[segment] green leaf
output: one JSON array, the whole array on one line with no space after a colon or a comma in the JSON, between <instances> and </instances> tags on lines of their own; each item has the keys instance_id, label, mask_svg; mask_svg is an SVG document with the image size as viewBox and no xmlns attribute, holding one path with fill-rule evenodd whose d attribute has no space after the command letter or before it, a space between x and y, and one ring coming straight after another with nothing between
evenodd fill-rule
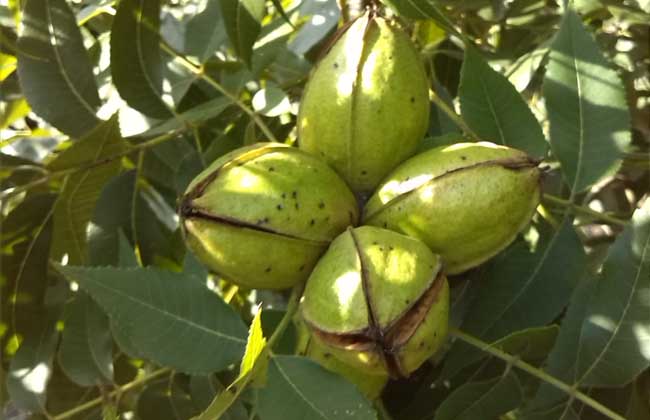
<instances>
[{"instance_id":1,"label":"green leaf","mask_svg":"<svg viewBox=\"0 0 650 420\"><path fill-rule=\"evenodd\" d=\"M23 30L18 41L18 72L23 92L35 112L58 129L74 137L80 137L100 122L96 115L96 111L101 105L90 61L83 44L82 38L74 16L65 0L27 0L24 5L22 22Z\"/></svg>"},{"instance_id":2,"label":"green leaf","mask_svg":"<svg viewBox=\"0 0 650 420\"><path fill-rule=\"evenodd\" d=\"M134 268L139 266L139 265L135 251L131 246L128 240L122 231L120 230L118 234L119 238L118 262L117 265L118 267L127 268Z\"/></svg>"},{"instance_id":3,"label":"green leaf","mask_svg":"<svg viewBox=\"0 0 650 420\"><path fill-rule=\"evenodd\" d=\"M502 415L519 406L523 397L523 390L515 374L510 371L500 377L481 382L468 382L455 389L436 411L435 420L466 420L498 418Z\"/></svg>"},{"instance_id":4,"label":"green leaf","mask_svg":"<svg viewBox=\"0 0 650 420\"><path fill-rule=\"evenodd\" d=\"M120 230L128 231L129 238L131 231L131 212L134 193L135 177L135 171L129 171L115 177L104 186L96 203L88 231L88 250L90 263L95 266L113 265L117 266L119 261L120 239Z\"/></svg>"},{"instance_id":5,"label":"green leaf","mask_svg":"<svg viewBox=\"0 0 650 420\"><path fill-rule=\"evenodd\" d=\"M169 271L149 268L133 269L60 266L58 270L64 274L68 280L77 282L104 309L123 336L127 336L136 349L145 357L163 366L169 366L186 373L199 374L221 370L240 359L244 352L246 329L238 315L214 293L208 290L205 284L197 279Z\"/></svg>"},{"instance_id":6,"label":"green leaf","mask_svg":"<svg viewBox=\"0 0 650 420\"><path fill-rule=\"evenodd\" d=\"M206 409L216 396L218 392L223 392L225 388L220 381L213 376L192 376L190 379L189 387L193 403L201 410ZM249 420L248 412L241 401L236 401L219 419L228 420Z\"/></svg>"},{"instance_id":7,"label":"green leaf","mask_svg":"<svg viewBox=\"0 0 650 420\"><path fill-rule=\"evenodd\" d=\"M53 362L53 370L47 385L46 393L47 397L47 404L46 406L48 413L62 413L78 406L82 402L98 397L100 393L97 387L92 388L82 387L71 381L68 377L62 370L59 364ZM102 418L97 416L101 411L98 407L93 410L88 410L83 417L89 420ZM108 418L101 420L109 420Z\"/></svg>"},{"instance_id":8,"label":"green leaf","mask_svg":"<svg viewBox=\"0 0 650 420\"><path fill-rule=\"evenodd\" d=\"M266 340L263 334L261 320L262 309L258 306L258 310L249 328L248 338L247 340L245 352L240 365L240 370L238 378L241 378L251 372L255 364L262 353L266 346Z\"/></svg>"},{"instance_id":9,"label":"green leaf","mask_svg":"<svg viewBox=\"0 0 650 420\"><path fill-rule=\"evenodd\" d=\"M538 71L544 60L547 56L549 50L547 42L541 44L538 48L521 56L507 68L507 76L510 83L515 87L518 92L522 92L528 87L537 71Z\"/></svg>"},{"instance_id":10,"label":"green leaf","mask_svg":"<svg viewBox=\"0 0 650 420\"><path fill-rule=\"evenodd\" d=\"M543 157L547 147L541 127L525 101L505 77L491 68L489 65L473 47L467 47L465 52L459 89L459 95L462 117L474 132L484 140L493 142L522 150L533 156Z\"/></svg>"},{"instance_id":11,"label":"green leaf","mask_svg":"<svg viewBox=\"0 0 650 420\"><path fill-rule=\"evenodd\" d=\"M420 145L419 152L421 152L437 147L445 145L450 145L458 143L460 139L464 138L457 133L447 133L439 136L427 137L423 139Z\"/></svg>"},{"instance_id":12,"label":"green leaf","mask_svg":"<svg viewBox=\"0 0 650 420\"><path fill-rule=\"evenodd\" d=\"M197 57L202 64L225 44L227 40L227 35L219 1L204 1L205 5L203 10L193 16L187 23L185 37L185 43L184 50L186 54Z\"/></svg>"},{"instance_id":13,"label":"green leaf","mask_svg":"<svg viewBox=\"0 0 650 420\"><path fill-rule=\"evenodd\" d=\"M530 363L540 362L545 359L553 347L557 337L559 328L555 325L531 328L513 333L495 342L492 346L497 348L509 354L518 356L521 359Z\"/></svg>"},{"instance_id":14,"label":"green leaf","mask_svg":"<svg viewBox=\"0 0 650 420\"><path fill-rule=\"evenodd\" d=\"M129 171L111 179L104 187L98 200L88 230L88 250L92 265L118 265L119 255L119 238L121 230L139 252L140 258L144 265L149 265L155 262L157 258L176 260L175 247L178 240L172 230L160 221L158 217L143 197L141 192L135 194L136 171ZM178 259L183 258L181 253Z\"/></svg>"},{"instance_id":15,"label":"green leaf","mask_svg":"<svg viewBox=\"0 0 650 420\"><path fill-rule=\"evenodd\" d=\"M614 243L603 266L594 296L590 300L580 334L577 363L578 381L583 386L606 387L617 387L625 385L650 366L650 201L646 201L645 205L636 211L632 220L633 225L625 230Z\"/></svg>"},{"instance_id":16,"label":"green leaf","mask_svg":"<svg viewBox=\"0 0 650 420\"><path fill-rule=\"evenodd\" d=\"M43 279L47 277L48 261L52 229L51 216L56 197L52 194L38 194L29 196L11 211L7 216L2 218L2 235L0 235L1 251L0 269L2 274L3 304L8 295L15 294L21 298L10 303L12 307L16 305L14 314L18 316L28 315L29 310L17 309L24 304L41 305L44 299L47 283ZM3 316L7 310L8 305L4 305L3 310Z\"/></svg>"},{"instance_id":17,"label":"green leaf","mask_svg":"<svg viewBox=\"0 0 650 420\"><path fill-rule=\"evenodd\" d=\"M456 124L441 108L434 104L430 108L430 121L428 130L428 134L434 137L454 134L457 139L461 133L461 129ZM434 79L433 84L433 90L440 100L444 102L450 109L454 110L453 99L445 87Z\"/></svg>"},{"instance_id":18,"label":"green leaf","mask_svg":"<svg viewBox=\"0 0 650 420\"><path fill-rule=\"evenodd\" d=\"M650 373L646 372L647 373L638 378L631 386L632 390L628 406L626 410L625 417L630 419L641 420L650 420L650 401L647 397Z\"/></svg>"},{"instance_id":19,"label":"green leaf","mask_svg":"<svg viewBox=\"0 0 650 420\"><path fill-rule=\"evenodd\" d=\"M540 238L534 253L530 251L524 241L517 241L503 253L498 256L487 266L485 275L474 282L478 290L460 329L491 343L513 332L532 327L542 326L552 321L567 305L576 279L580 278L586 267L585 255L581 244L571 224L571 220L567 219L556 232L546 227L540 227ZM467 365L467 362L476 358L471 354L479 351L461 342L457 342L453 345L445 362L444 373L448 378Z\"/></svg>"},{"instance_id":20,"label":"green leaf","mask_svg":"<svg viewBox=\"0 0 650 420\"><path fill-rule=\"evenodd\" d=\"M208 271L204 265L200 262L192 251L188 249L185 255L183 262L183 272L188 275L191 275L199 279L206 279L208 276Z\"/></svg>"},{"instance_id":21,"label":"green leaf","mask_svg":"<svg viewBox=\"0 0 650 420\"><path fill-rule=\"evenodd\" d=\"M543 90L550 126L550 140L553 153L561 163L564 176L574 194L581 192L604 177L613 173L619 166L622 152L630 143L630 117L625 98L625 91L620 79L604 58L592 36L588 32L575 12L567 10L564 15L559 32L551 47L550 59L544 81Z\"/></svg>"},{"instance_id":22,"label":"green leaf","mask_svg":"<svg viewBox=\"0 0 650 420\"><path fill-rule=\"evenodd\" d=\"M336 0L325 0L316 2L302 2L298 9L298 13L301 19L310 17L295 33L288 45L289 52L302 56L307 53L335 29L340 17L340 10ZM288 64L286 60L280 63L283 67ZM269 44L265 44L264 48Z\"/></svg>"},{"instance_id":23,"label":"green leaf","mask_svg":"<svg viewBox=\"0 0 650 420\"><path fill-rule=\"evenodd\" d=\"M110 331L118 347L126 354L133 358L145 358L136 346L133 341L115 321L109 319ZM139 264L133 248L132 249L121 229L118 232L118 257L117 262L112 264L118 267L125 268L139 268Z\"/></svg>"},{"instance_id":24,"label":"green leaf","mask_svg":"<svg viewBox=\"0 0 650 420\"><path fill-rule=\"evenodd\" d=\"M267 386L259 391L258 402L258 415L263 420L308 419L329 419L333 420L350 419L376 419L377 417L370 404L354 386L339 376L326 370L315 362L303 357L293 356L274 356L269 362Z\"/></svg>"},{"instance_id":25,"label":"green leaf","mask_svg":"<svg viewBox=\"0 0 650 420\"><path fill-rule=\"evenodd\" d=\"M265 378L267 364L270 352L266 347L266 340L263 335L261 320L261 308L258 308L258 312L255 316L249 328L249 332L245 352L240 365L240 372L236 379L224 390L214 397L214 398L201 414L193 420L208 420L219 419L237 411L235 404L237 400L250 383L263 382Z\"/></svg>"},{"instance_id":26,"label":"green leaf","mask_svg":"<svg viewBox=\"0 0 650 420\"><path fill-rule=\"evenodd\" d=\"M557 342L548 360L546 371L567 383L585 386L618 386L633 379L639 372L649 366L647 324L650 307L647 298L650 288L650 203L635 212L633 226L625 230L612 247L605 262L600 276L587 276L576 289L561 327ZM576 419L580 418L570 399L566 394L547 384L543 383L526 411L527 419L535 420Z\"/></svg>"},{"instance_id":27,"label":"green leaf","mask_svg":"<svg viewBox=\"0 0 650 420\"><path fill-rule=\"evenodd\" d=\"M286 329L278 340L274 345L273 350L274 354L296 354L297 334L295 323L292 322ZM286 314L286 310L274 309L266 309L262 315L261 322L263 331L265 332L266 336L271 336ZM267 300L260 299L261 301L266 302Z\"/></svg>"},{"instance_id":28,"label":"green leaf","mask_svg":"<svg viewBox=\"0 0 650 420\"><path fill-rule=\"evenodd\" d=\"M160 24L160 0L123 0L118 5L111 30L111 71L114 83L121 97L133 108L148 116L160 119L169 118L172 114L168 106L163 100L163 66L161 57L159 28Z\"/></svg>"},{"instance_id":29,"label":"green leaf","mask_svg":"<svg viewBox=\"0 0 650 420\"><path fill-rule=\"evenodd\" d=\"M262 0L221 0L221 5L223 17L228 35L236 53L250 68L252 60L252 48L261 30L261 22L265 15L265 2Z\"/></svg>"},{"instance_id":30,"label":"green leaf","mask_svg":"<svg viewBox=\"0 0 650 420\"><path fill-rule=\"evenodd\" d=\"M573 293L569 307L563 319L556 343L547 361L545 372L567 383L574 383L576 375L576 362L580 336L580 328L585 317L587 304L595 288L595 280L589 276L585 276L580 282ZM563 420L578 419L566 394L549 384L543 382L533 399L527 406L525 410L525 419L530 420Z\"/></svg>"},{"instance_id":31,"label":"green leaf","mask_svg":"<svg viewBox=\"0 0 650 420\"><path fill-rule=\"evenodd\" d=\"M43 166L40 164L29 159L0 152L0 190L6 190L10 188L30 182L39 177L43 176Z\"/></svg>"},{"instance_id":32,"label":"green leaf","mask_svg":"<svg viewBox=\"0 0 650 420\"><path fill-rule=\"evenodd\" d=\"M189 144L183 136L174 141L170 141L162 143L150 149L150 151L144 158L142 173L144 177L158 187L165 187L174 192L174 199L177 194L182 194L185 190L178 190L176 176L187 178L188 184L203 169L197 150ZM186 163L198 163L198 167L189 167L183 168L183 164ZM183 173L182 169L187 170L187 173Z\"/></svg>"},{"instance_id":33,"label":"green leaf","mask_svg":"<svg viewBox=\"0 0 650 420\"><path fill-rule=\"evenodd\" d=\"M291 111L291 105L288 95L282 90L272 85L271 86L267 85L267 87L257 91L252 100L252 104L255 111L267 117L276 117Z\"/></svg>"},{"instance_id":34,"label":"green leaf","mask_svg":"<svg viewBox=\"0 0 650 420\"><path fill-rule=\"evenodd\" d=\"M386 4L398 14L398 15L413 19L432 19L440 26L448 32L459 35L458 31L454 28L452 23L440 10L435 4L433 0L381 0L381 2Z\"/></svg>"},{"instance_id":35,"label":"green leaf","mask_svg":"<svg viewBox=\"0 0 650 420\"><path fill-rule=\"evenodd\" d=\"M175 420L188 419L197 411L188 394L177 382L164 377L163 379L147 384L146 387L139 396L137 403L136 412L139 419Z\"/></svg>"},{"instance_id":36,"label":"green leaf","mask_svg":"<svg viewBox=\"0 0 650 420\"><path fill-rule=\"evenodd\" d=\"M108 318L101 309L84 292L79 292L72 301L66 304L63 334L58 355L59 364L68 377L77 384L84 386L95 386L100 383L111 383L113 376L112 351L113 342L110 331Z\"/></svg>"},{"instance_id":37,"label":"green leaf","mask_svg":"<svg viewBox=\"0 0 650 420\"><path fill-rule=\"evenodd\" d=\"M17 407L34 412L41 412L45 409L47 383L52 373L52 363L58 339L58 333L55 328L56 314L53 311L39 314L39 322L34 325L32 330L26 333L20 347L11 360L7 376L7 389L12 401Z\"/></svg>"},{"instance_id":38,"label":"green leaf","mask_svg":"<svg viewBox=\"0 0 650 420\"><path fill-rule=\"evenodd\" d=\"M121 163L119 159L114 160L70 175L66 178L63 189L57 201L53 218L54 222L52 253L52 258L58 259L67 254L70 265L87 262L87 225L91 218L102 188L107 181L118 173L121 167ZM119 133L117 118L112 119L98 126L73 145L62 152L48 167L54 171L63 170L94 163L119 154L125 151L127 146Z\"/></svg>"},{"instance_id":39,"label":"green leaf","mask_svg":"<svg viewBox=\"0 0 650 420\"><path fill-rule=\"evenodd\" d=\"M295 29L295 28L291 21L289 17L286 13L282 4L281 0L272 0L272 2L275 8L285 22L293 28Z\"/></svg>"},{"instance_id":40,"label":"green leaf","mask_svg":"<svg viewBox=\"0 0 650 420\"><path fill-rule=\"evenodd\" d=\"M30 113L31 109L29 105L25 99L21 97L21 98L12 101L4 102L0 107L1 114L0 115L0 129L6 129L16 122L18 120L22 119ZM0 62L0 69L2 65ZM6 138L3 138L4 141Z\"/></svg>"},{"instance_id":41,"label":"green leaf","mask_svg":"<svg viewBox=\"0 0 650 420\"><path fill-rule=\"evenodd\" d=\"M490 347L499 349L509 354L514 355L531 364L538 366L544 361L552 349L558 333L558 327L554 325L548 326L530 328L514 332L490 344ZM467 352L461 366L468 366L487 358L488 354L484 352ZM454 369L460 369L460 367L454 367Z\"/></svg>"},{"instance_id":42,"label":"green leaf","mask_svg":"<svg viewBox=\"0 0 650 420\"><path fill-rule=\"evenodd\" d=\"M143 137L152 137L157 136L186 127L188 125L199 125L207 120L218 116L232 104L232 100L225 97L217 97L194 107L167 120L153 127L140 135Z\"/></svg>"}]
</instances>

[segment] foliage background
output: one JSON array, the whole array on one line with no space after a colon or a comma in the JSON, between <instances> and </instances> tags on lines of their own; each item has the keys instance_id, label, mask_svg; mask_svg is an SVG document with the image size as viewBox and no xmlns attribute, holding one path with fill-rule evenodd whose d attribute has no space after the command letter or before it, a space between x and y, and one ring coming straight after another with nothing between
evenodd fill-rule
<instances>
[{"instance_id":1,"label":"foliage background","mask_svg":"<svg viewBox=\"0 0 650 420\"><path fill-rule=\"evenodd\" d=\"M431 124L422 148L446 143L451 132L514 146L545 159L544 202L529 231L496 259L453 280L453 335L444 351L407 380L390 382L380 401L369 402L350 384L293 353L294 333L285 314L295 309L295 295L239 289L209 274L185 251L175 214L176 198L206 163L241 145L266 140L295 142L295 120L302 89L310 70L353 3L341 13L335 0L26 0L0 1L0 97L1 269L1 396L4 417L102 418L183 419L205 412L201 418L280 418L509 419L650 419L650 200L650 74L650 3L646 0L575 0L569 5L549 0L385 1L422 52L433 88Z\"/></svg>"}]
</instances>

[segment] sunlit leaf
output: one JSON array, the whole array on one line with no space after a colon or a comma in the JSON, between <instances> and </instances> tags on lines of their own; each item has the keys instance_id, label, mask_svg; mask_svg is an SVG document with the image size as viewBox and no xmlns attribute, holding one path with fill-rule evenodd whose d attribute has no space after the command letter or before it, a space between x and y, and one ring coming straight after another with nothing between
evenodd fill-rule
<instances>
[{"instance_id":1,"label":"sunlit leaf","mask_svg":"<svg viewBox=\"0 0 650 420\"><path fill-rule=\"evenodd\" d=\"M200 62L204 62L218 50L222 48L227 40L226 28L224 24L221 10L220 1L204 0L202 9L187 22L185 37L185 46L184 50L188 55L197 57Z\"/></svg>"},{"instance_id":2,"label":"sunlit leaf","mask_svg":"<svg viewBox=\"0 0 650 420\"><path fill-rule=\"evenodd\" d=\"M544 157L547 145L540 125L524 100L504 76L492 69L488 64L473 47L468 47L465 51L459 90L459 97L462 116L465 121L482 140L493 142L522 150L536 157Z\"/></svg>"},{"instance_id":3,"label":"sunlit leaf","mask_svg":"<svg viewBox=\"0 0 650 420\"><path fill-rule=\"evenodd\" d=\"M5 103L0 104L0 129L5 129L16 122L18 120L28 115L31 110L30 106L24 98L21 98L16 100Z\"/></svg>"},{"instance_id":4,"label":"sunlit leaf","mask_svg":"<svg viewBox=\"0 0 650 420\"><path fill-rule=\"evenodd\" d=\"M193 420L207 420L218 419L236 412L236 400L246 388L251 384L263 383L266 377L266 369L270 352L266 347L266 339L264 338L261 323L261 317L262 311L260 307L249 328L248 338L246 344L245 352L240 364L240 371L237 377L227 388L216 395L200 415Z\"/></svg>"},{"instance_id":5,"label":"sunlit leaf","mask_svg":"<svg viewBox=\"0 0 650 420\"><path fill-rule=\"evenodd\" d=\"M172 114L168 106L163 100L163 71L161 54L159 29L160 23L160 0L124 0L119 3L111 31L111 71L114 83L123 99L133 108L149 116L161 119L169 118Z\"/></svg>"},{"instance_id":6,"label":"sunlit leaf","mask_svg":"<svg viewBox=\"0 0 650 420\"><path fill-rule=\"evenodd\" d=\"M17 64L17 58L13 55L8 54L4 54L0 52L0 82L4 81L4 80L16 70Z\"/></svg>"},{"instance_id":7,"label":"sunlit leaf","mask_svg":"<svg viewBox=\"0 0 650 420\"><path fill-rule=\"evenodd\" d=\"M543 61L548 56L548 45L545 43L536 49L520 57L507 68L508 79L515 87L517 91L522 92L528 87L535 74L539 69Z\"/></svg>"},{"instance_id":8,"label":"sunlit leaf","mask_svg":"<svg viewBox=\"0 0 650 420\"><path fill-rule=\"evenodd\" d=\"M240 378L250 372L254 366L266 345L266 340L263 334L261 320L262 309L258 307L258 311L253 319L249 328L248 338L247 340L245 352L241 362L239 376Z\"/></svg>"},{"instance_id":9,"label":"sunlit leaf","mask_svg":"<svg viewBox=\"0 0 650 420\"><path fill-rule=\"evenodd\" d=\"M278 88L273 86L267 86L267 87L258 91L252 99L252 103L254 110L265 116L272 117L276 117L282 114L290 112L291 106L289 98L285 92Z\"/></svg>"},{"instance_id":10,"label":"sunlit leaf","mask_svg":"<svg viewBox=\"0 0 650 420\"><path fill-rule=\"evenodd\" d=\"M581 192L618 168L622 152L630 142L630 116L625 97L625 91L620 79L604 58L592 36L586 29L575 12L566 10L559 31L551 47L550 57L543 88L550 125L550 140L553 153L561 161L564 177L574 193Z\"/></svg>"},{"instance_id":11,"label":"sunlit leaf","mask_svg":"<svg viewBox=\"0 0 650 420\"><path fill-rule=\"evenodd\" d=\"M211 118L218 117L228 106L232 105L232 100L225 97L218 97L196 106L165 121L155 126L140 135L143 136L158 136L184 127L188 125L197 125Z\"/></svg>"},{"instance_id":12,"label":"sunlit leaf","mask_svg":"<svg viewBox=\"0 0 650 420\"><path fill-rule=\"evenodd\" d=\"M223 16L228 35L237 55L250 67L251 63L252 48L261 30L261 22L265 15L265 2L262 0L220 0Z\"/></svg>"},{"instance_id":13,"label":"sunlit leaf","mask_svg":"<svg viewBox=\"0 0 650 420\"><path fill-rule=\"evenodd\" d=\"M288 44L288 49L296 54L301 55L306 53L325 38L336 26L340 17L340 10L336 0L325 0L316 2L302 2L298 10L301 16L310 16L309 20L299 28L295 35Z\"/></svg>"},{"instance_id":14,"label":"sunlit leaf","mask_svg":"<svg viewBox=\"0 0 650 420\"><path fill-rule=\"evenodd\" d=\"M450 33L458 34L458 32L453 26L449 19L443 14L433 0L381 0L385 3L400 15L406 17L414 19L433 19L440 26Z\"/></svg>"},{"instance_id":15,"label":"sunlit leaf","mask_svg":"<svg viewBox=\"0 0 650 420\"><path fill-rule=\"evenodd\" d=\"M13 403L20 408L36 412L42 412L45 407L46 397L46 386L52 372L52 362L56 348L58 333L55 328L56 315L53 311L49 313L42 313L38 324L34 325L32 330L26 333L20 347L11 360L7 374L7 389Z\"/></svg>"},{"instance_id":16,"label":"sunlit leaf","mask_svg":"<svg viewBox=\"0 0 650 420\"><path fill-rule=\"evenodd\" d=\"M91 65L74 15L65 0L26 0L23 10L23 28L18 41L18 72L24 93L34 111L58 129L74 137L80 137L100 122L95 114L100 105L100 101Z\"/></svg>"},{"instance_id":17,"label":"sunlit leaf","mask_svg":"<svg viewBox=\"0 0 650 420\"><path fill-rule=\"evenodd\" d=\"M577 359L577 382L584 386L608 387L621 386L629 382L650 366L650 200L643 207L636 211L632 220L633 226L625 230L612 246L605 262L594 293L586 310L586 317L581 328Z\"/></svg>"}]
</instances>

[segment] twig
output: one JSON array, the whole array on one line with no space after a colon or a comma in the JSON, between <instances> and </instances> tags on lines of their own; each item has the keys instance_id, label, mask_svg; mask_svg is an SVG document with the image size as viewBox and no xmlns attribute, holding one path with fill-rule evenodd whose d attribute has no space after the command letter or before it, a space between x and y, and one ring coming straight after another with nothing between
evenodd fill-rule
<instances>
[{"instance_id":1,"label":"twig","mask_svg":"<svg viewBox=\"0 0 650 420\"><path fill-rule=\"evenodd\" d=\"M184 67L196 76L202 79L209 84L219 92L231 100L236 105L252 118L255 123L270 141L277 141L277 140L272 132L257 113L256 113L240 100L239 98L228 91L218 82L213 78L204 72L202 66L193 62L180 52L176 51L169 45L165 42L161 40L160 44L163 51L174 58Z\"/></svg>"},{"instance_id":2,"label":"twig","mask_svg":"<svg viewBox=\"0 0 650 420\"><path fill-rule=\"evenodd\" d=\"M483 341L455 328L450 328L450 335L451 335L491 355L500 359L561 390L567 394L572 398L579 400L605 416L613 420L625 420L624 418L599 402L578 390L576 387L570 385L527 363L515 356L498 349Z\"/></svg>"},{"instance_id":3,"label":"twig","mask_svg":"<svg viewBox=\"0 0 650 420\"><path fill-rule=\"evenodd\" d=\"M544 194L543 199L549 202L563 206L567 207L575 212L586 214L592 216L598 220L601 220L613 224L621 226L626 226L629 224L628 221L591 209L585 206L578 205L570 200L561 198L550 194Z\"/></svg>"},{"instance_id":4,"label":"twig","mask_svg":"<svg viewBox=\"0 0 650 420\"><path fill-rule=\"evenodd\" d=\"M108 395L111 398L121 393L128 391L165 374L171 372L171 369L167 368L161 368L149 374L121 386L115 390L111 391ZM105 397L101 396L80 405L72 409L57 415L52 418L55 420L63 420L71 417L102 404Z\"/></svg>"},{"instance_id":5,"label":"twig","mask_svg":"<svg viewBox=\"0 0 650 420\"><path fill-rule=\"evenodd\" d=\"M29 183L19 186L7 191L0 193L0 199L5 200L38 186L54 180L62 178L80 171L91 169L100 166L129 155L139 150L144 150L162 143L174 138L179 134L180 130L175 131L156 137L148 141L131 146L126 151L91 162L74 167L52 172L45 176Z\"/></svg>"},{"instance_id":6,"label":"twig","mask_svg":"<svg viewBox=\"0 0 650 420\"><path fill-rule=\"evenodd\" d=\"M451 107L435 93L436 92L431 91L430 98L440 110L444 112L459 128L475 141L480 141L481 139Z\"/></svg>"}]
</instances>

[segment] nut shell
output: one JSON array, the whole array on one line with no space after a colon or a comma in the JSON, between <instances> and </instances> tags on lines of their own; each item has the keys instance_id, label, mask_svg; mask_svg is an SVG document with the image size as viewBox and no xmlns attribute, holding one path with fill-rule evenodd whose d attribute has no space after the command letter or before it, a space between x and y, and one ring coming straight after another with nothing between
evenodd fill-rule
<instances>
[{"instance_id":1,"label":"nut shell","mask_svg":"<svg viewBox=\"0 0 650 420\"><path fill-rule=\"evenodd\" d=\"M312 74L303 94L298 119L299 147L325 159L348 183L355 192L369 194L388 172L415 152L426 131L429 121L428 79L419 56L408 36L384 19L366 15L359 18L344 32L318 64Z\"/></svg>"},{"instance_id":2,"label":"nut shell","mask_svg":"<svg viewBox=\"0 0 650 420\"><path fill-rule=\"evenodd\" d=\"M388 374L394 377L407 376L433 354L444 341L447 330L449 303L449 291L446 279L442 273L440 259L421 242L387 230L365 226L355 229L349 229L333 241L328 251L319 261L307 283L301 307L301 313L314 338L322 348L344 363L374 375Z\"/></svg>"},{"instance_id":3,"label":"nut shell","mask_svg":"<svg viewBox=\"0 0 650 420\"><path fill-rule=\"evenodd\" d=\"M428 245L432 251L442 256L447 274L457 274L482 263L504 249L529 222L539 202L540 196L540 173L535 160L518 150L485 142L479 143L461 143L431 149L408 160L387 177L366 204L362 223L387 228L419 239Z\"/></svg>"},{"instance_id":4,"label":"nut shell","mask_svg":"<svg viewBox=\"0 0 650 420\"><path fill-rule=\"evenodd\" d=\"M326 369L338 374L357 386L358 388L368 399L373 400L379 397L389 378L387 373L375 374L370 373L365 370L356 369L341 361L328 351L328 347L324 346L310 334L303 320L299 316L294 321L298 334L298 341L296 353L306 356L317 362Z\"/></svg>"},{"instance_id":5,"label":"nut shell","mask_svg":"<svg viewBox=\"0 0 650 420\"><path fill-rule=\"evenodd\" d=\"M322 161L297 149L278 143L261 143L236 150L215 161L191 183L182 199L179 209L186 240L189 246L206 265L229 280L245 287L277 289L286 288L306 278L331 240L348 226L356 224L358 216L356 200L342 179Z\"/></svg>"}]
</instances>

